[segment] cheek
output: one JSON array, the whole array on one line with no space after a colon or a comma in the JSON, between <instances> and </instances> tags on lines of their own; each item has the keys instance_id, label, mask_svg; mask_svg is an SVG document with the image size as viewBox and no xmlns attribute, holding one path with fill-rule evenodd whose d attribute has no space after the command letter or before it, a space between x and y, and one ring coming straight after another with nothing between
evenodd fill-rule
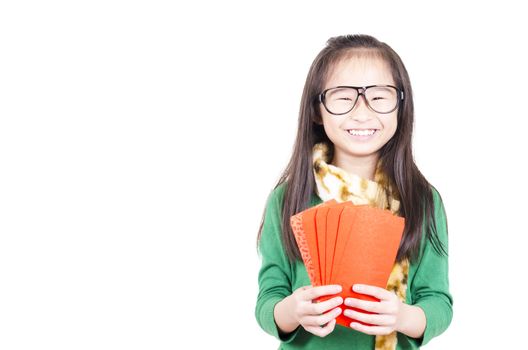
<instances>
[{"instance_id":1,"label":"cheek","mask_svg":"<svg viewBox=\"0 0 528 350\"><path fill-rule=\"evenodd\" d=\"M397 128L397 114L393 114L395 115L391 115L390 118L385 119L383 123L383 126L386 132L392 134L390 135L394 134Z\"/></svg>"},{"instance_id":2,"label":"cheek","mask_svg":"<svg viewBox=\"0 0 528 350\"><path fill-rule=\"evenodd\" d=\"M339 128L338 119L336 118L331 118L334 117L325 111L321 111L321 117L324 127L324 129L328 132Z\"/></svg>"}]
</instances>

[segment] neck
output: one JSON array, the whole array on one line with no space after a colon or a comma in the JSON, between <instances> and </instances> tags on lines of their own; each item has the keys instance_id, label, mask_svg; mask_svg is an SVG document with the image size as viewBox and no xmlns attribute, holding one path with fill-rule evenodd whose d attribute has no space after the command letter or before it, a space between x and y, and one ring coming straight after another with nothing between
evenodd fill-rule
<instances>
[{"instance_id":1,"label":"neck","mask_svg":"<svg viewBox=\"0 0 528 350\"><path fill-rule=\"evenodd\" d=\"M336 153L331 163L333 165L343 169L350 174L354 174L363 178L373 181L374 179L375 172L378 159L378 155L376 154L371 155L362 157L358 157Z\"/></svg>"}]
</instances>

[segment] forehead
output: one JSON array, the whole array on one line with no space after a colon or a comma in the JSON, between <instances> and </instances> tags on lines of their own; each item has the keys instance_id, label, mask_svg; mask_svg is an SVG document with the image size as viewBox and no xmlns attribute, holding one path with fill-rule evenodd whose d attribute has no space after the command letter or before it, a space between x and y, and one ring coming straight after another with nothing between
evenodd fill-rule
<instances>
[{"instance_id":1,"label":"forehead","mask_svg":"<svg viewBox=\"0 0 528 350\"><path fill-rule=\"evenodd\" d=\"M327 81L325 85L325 89L331 87L343 85L358 86L363 86L379 84L384 84L395 85L389 66L383 59L373 55L356 55L352 56L344 57L335 63L332 70L330 69Z\"/></svg>"}]
</instances>

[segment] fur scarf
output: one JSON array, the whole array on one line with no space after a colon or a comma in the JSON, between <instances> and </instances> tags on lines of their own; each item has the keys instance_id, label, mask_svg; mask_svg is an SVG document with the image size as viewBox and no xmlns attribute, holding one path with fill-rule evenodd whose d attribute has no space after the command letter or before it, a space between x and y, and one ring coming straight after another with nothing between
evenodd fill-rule
<instances>
[{"instance_id":1,"label":"fur scarf","mask_svg":"<svg viewBox=\"0 0 528 350\"><path fill-rule=\"evenodd\" d=\"M314 145L313 150L313 172L315 177L317 194L324 202L334 198L337 202L352 201L355 205L365 204L389 210L393 213L397 214L400 204L396 187L392 185L390 181L381 170L381 159L377 164L373 181L351 174L336 166L330 164L329 153L329 146L322 142ZM405 303L409 263L406 259L400 263L395 263L389 278L386 289L396 294L402 302ZM397 343L397 331L387 335L377 335L375 341L375 350L395 350Z\"/></svg>"}]
</instances>

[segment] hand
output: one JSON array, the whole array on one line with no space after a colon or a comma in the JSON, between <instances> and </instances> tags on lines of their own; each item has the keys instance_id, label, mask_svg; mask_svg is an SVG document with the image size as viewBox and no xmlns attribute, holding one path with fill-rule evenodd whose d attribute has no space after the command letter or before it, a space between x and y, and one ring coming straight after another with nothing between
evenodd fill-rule
<instances>
[{"instance_id":1,"label":"hand","mask_svg":"<svg viewBox=\"0 0 528 350\"><path fill-rule=\"evenodd\" d=\"M343 303L342 297L338 296L331 299L320 302L314 302L314 300L322 296L337 294L341 292L342 288L340 285L327 285L318 287L307 286L301 287L293 292L289 297L285 298L287 313L293 318L294 324L302 326L307 331L320 337L324 337L333 331L336 323L335 318L343 312L338 306Z\"/></svg>"},{"instance_id":2,"label":"hand","mask_svg":"<svg viewBox=\"0 0 528 350\"><path fill-rule=\"evenodd\" d=\"M395 294L379 287L367 285L355 284L352 289L358 293L374 296L381 301L377 302L367 301L355 298L345 298L345 305L375 313L376 314L368 314L347 309L344 311L344 315L359 321L374 325L370 326L363 325L357 322L352 322L351 327L366 334L375 335L386 335L399 330L402 317L403 304Z\"/></svg>"}]
</instances>

